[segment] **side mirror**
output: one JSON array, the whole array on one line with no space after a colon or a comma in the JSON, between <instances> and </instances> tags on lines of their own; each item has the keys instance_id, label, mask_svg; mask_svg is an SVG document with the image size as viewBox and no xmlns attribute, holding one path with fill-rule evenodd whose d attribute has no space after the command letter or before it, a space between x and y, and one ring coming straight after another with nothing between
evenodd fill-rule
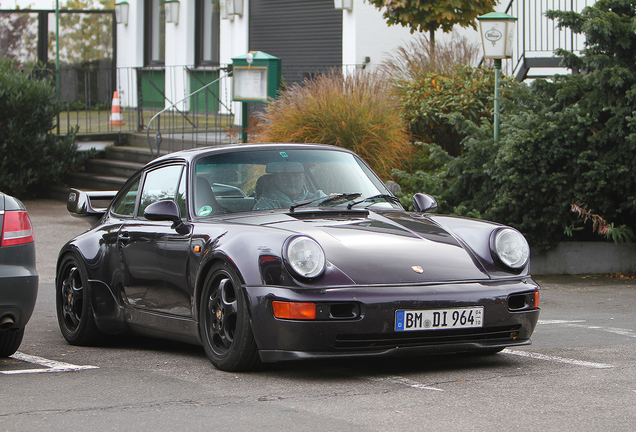
<instances>
[{"instance_id":1,"label":"side mirror","mask_svg":"<svg viewBox=\"0 0 636 432\"><path fill-rule=\"evenodd\" d=\"M419 213L430 212L435 212L438 208L438 204L435 198L430 195L421 193L417 193L413 196L412 200L414 211Z\"/></svg>"},{"instance_id":2,"label":"side mirror","mask_svg":"<svg viewBox=\"0 0 636 432\"><path fill-rule=\"evenodd\" d=\"M143 218L154 221L172 221L174 226L175 226L181 223L181 219L177 205L173 200L162 200L148 205L144 211Z\"/></svg>"}]
</instances>

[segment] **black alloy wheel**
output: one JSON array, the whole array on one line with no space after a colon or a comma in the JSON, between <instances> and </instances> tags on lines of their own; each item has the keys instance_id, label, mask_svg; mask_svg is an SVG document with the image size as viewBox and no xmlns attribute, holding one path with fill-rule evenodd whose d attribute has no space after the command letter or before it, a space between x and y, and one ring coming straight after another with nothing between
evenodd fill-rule
<instances>
[{"instance_id":1,"label":"black alloy wheel","mask_svg":"<svg viewBox=\"0 0 636 432\"><path fill-rule=\"evenodd\" d=\"M91 306L87 275L83 266L75 255L69 254L61 261L56 280L56 307L59 326L63 336L72 345L92 345L98 342L101 334L95 322Z\"/></svg>"},{"instance_id":2,"label":"black alloy wheel","mask_svg":"<svg viewBox=\"0 0 636 432\"><path fill-rule=\"evenodd\" d=\"M201 299L200 316L200 334L206 354L214 366L221 370L228 371L244 371L254 369L260 362L257 346L254 340L246 304L241 287L240 279L234 270L225 263L219 263L212 268L206 279Z\"/></svg>"}]
</instances>

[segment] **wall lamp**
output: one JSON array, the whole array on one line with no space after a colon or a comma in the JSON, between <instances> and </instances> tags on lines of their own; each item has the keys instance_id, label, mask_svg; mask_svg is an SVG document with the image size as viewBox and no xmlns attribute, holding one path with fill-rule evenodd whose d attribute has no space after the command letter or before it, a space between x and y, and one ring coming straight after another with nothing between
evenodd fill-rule
<instances>
[{"instance_id":1,"label":"wall lamp","mask_svg":"<svg viewBox=\"0 0 636 432\"><path fill-rule=\"evenodd\" d=\"M242 16L243 14L243 0L227 0L227 7L228 15L235 15Z\"/></svg>"},{"instance_id":2,"label":"wall lamp","mask_svg":"<svg viewBox=\"0 0 636 432\"><path fill-rule=\"evenodd\" d=\"M116 24L122 24L127 25L128 23L129 5L127 1L122 1L115 4L115 8Z\"/></svg>"},{"instance_id":3,"label":"wall lamp","mask_svg":"<svg viewBox=\"0 0 636 432\"><path fill-rule=\"evenodd\" d=\"M165 17L167 23L171 23L178 24L179 12L179 0L165 0Z\"/></svg>"},{"instance_id":4,"label":"wall lamp","mask_svg":"<svg viewBox=\"0 0 636 432\"><path fill-rule=\"evenodd\" d=\"M353 0L334 0L334 5L335 9L340 10L346 10L351 11L353 6Z\"/></svg>"}]
</instances>

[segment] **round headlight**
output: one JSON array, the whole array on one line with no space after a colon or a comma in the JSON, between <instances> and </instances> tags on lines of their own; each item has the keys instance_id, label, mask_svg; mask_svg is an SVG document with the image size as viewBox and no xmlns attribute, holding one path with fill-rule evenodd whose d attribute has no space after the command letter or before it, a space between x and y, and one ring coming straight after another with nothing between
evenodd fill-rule
<instances>
[{"instance_id":1,"label":"round headlight","mask_svg":"<svg viewBox=\"0 0 636 432\"><path fill-rule=\"evenodd\" d=\"M285 258L288 264L297 275L306 278L313 278L322 274L325 268L326 261L324 252L320 245L314 239L302 236L294 238L287 242Z\"/></svg>"},{"instance_id":2,"label":"round headlight","mask_svg":"<svg viewBox=\"0 0 636 432\"><path fill-rule=\"evenodd\" d=\"M517 231L509 228L498 230L494 237L493 251L497 258L506 266L512 269L518 270L524 267L528 261L530 253L529 245L523 235Z\"/></svg>"}]
</instances>

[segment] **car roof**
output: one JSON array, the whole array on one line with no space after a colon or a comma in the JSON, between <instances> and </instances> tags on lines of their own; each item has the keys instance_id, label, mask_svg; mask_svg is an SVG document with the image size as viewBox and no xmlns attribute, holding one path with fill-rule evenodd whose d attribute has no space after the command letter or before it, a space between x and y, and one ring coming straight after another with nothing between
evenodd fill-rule
<instances>
[{"instance_id":1,"label":"car roof","mask_svg":"<svg viewBox=\"0 0 636 432\"><path fill-rule=\"evenodd\" d=\"M164 163L170 161L178 160L191 161L198 158L203 155L221 154L231 152L237 152L262 150L295 149L328 150L352 153L352 152L342 147L322 144L292 143L250 143L246 144L236 144L217 146L204 147L184 150L172 153L159 157L148 164L149 166Z\"/></svg>"}]
</instances>

